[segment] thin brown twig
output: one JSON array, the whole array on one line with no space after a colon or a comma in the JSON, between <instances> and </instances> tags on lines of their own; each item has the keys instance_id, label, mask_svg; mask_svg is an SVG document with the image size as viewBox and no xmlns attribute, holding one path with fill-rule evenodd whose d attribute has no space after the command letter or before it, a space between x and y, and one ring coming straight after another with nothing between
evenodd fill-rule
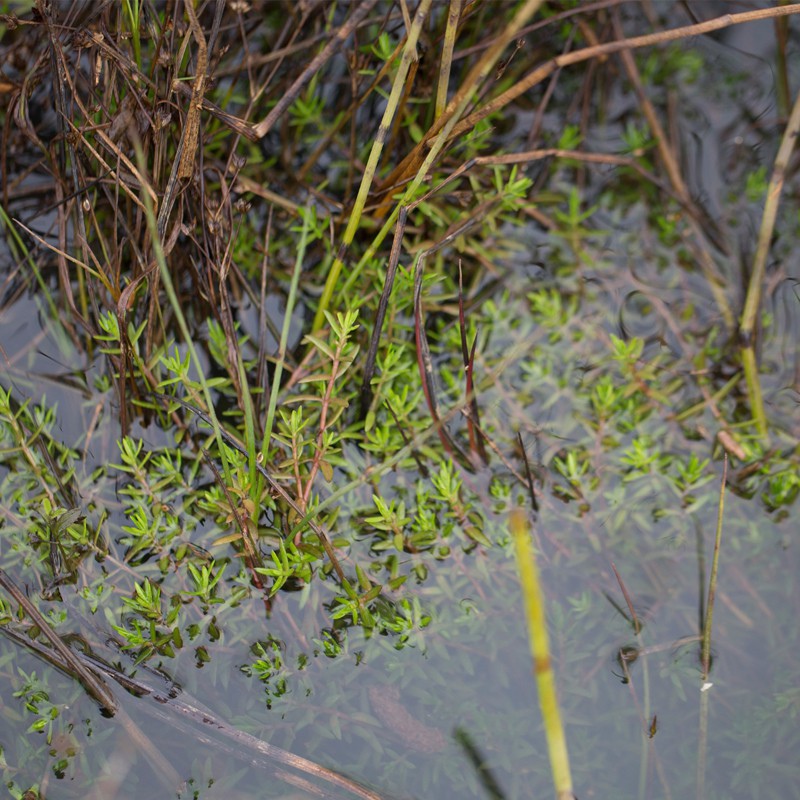
<instances>
[{"instance_id":1,"label":"thin brown twig","mask_svg":"<svg viewBox=\"0 0 800 800\"><path fill-rule=\"evenodd\" d=\"M474 387L474 372L476 348L478 338L477 332L470 347L467 341L467 329L463 291L463 279L461 258L458 262L458 312L463 364L464 364L466 384L465 388L467 425L470 447L470 451L480 463L484 465L488 464L488 457L482 435L478 430L480 423L480 416L476 391Z\"/></svg>"},{"instance_id":2,"label":"thin brown twig","mask_svg":"<svg viewBox=\"0 0 800 800\"><path fill-rule=\"evenodd\" d=\"M263 138L271 130L275 123L295 100L304 86L311 78L341 46L355 28L371 11L376 4L378 0L363 0L357 5L349 18L329 40L321 52L315 56L281 97L279 101L263 120L254 127L253 131L257 138Z\"/></svg>"},{"instance_id":3,"label":"thin brown twig","mask_svg":"<svg viewBox=\"0 0 800 800\"><path fill-rule=\"evenodd\" d=\"M635 609L630 595L625 584L622 579L613 561L610 564L623 595L630 614L630 620L633 625L635 633L638 635L641 631L642 627Z\"/></svg>"},{"instance_id":4,"label":"thin brown twig","mask_svg":"<svg viewBox=\"0 0 800 800\"><path fill-rule=\"evenodd\" d=\"M705 242L707 224L700 226L699 221L705 218L694 202L682 175L671 145L655 110L644 89L631 49L621 49L619 55L637 94L642 112L655 139L659 154L670 181L681 203L690 213L690 226L699 245L699 262L720 311L729 329L733 328L734 318L723 289L724 282L715 263L709 252ZM614 31L619 40L624 40L624 34L616 7L613 16Z\"/></svg>"}]
</instances>

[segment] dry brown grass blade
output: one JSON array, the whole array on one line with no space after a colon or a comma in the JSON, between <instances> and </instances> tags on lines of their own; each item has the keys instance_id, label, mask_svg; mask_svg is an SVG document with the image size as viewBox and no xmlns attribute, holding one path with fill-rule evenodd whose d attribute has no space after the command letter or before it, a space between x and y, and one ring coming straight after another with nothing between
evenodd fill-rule
<instances>
[{"instance_id":1,"label":"dry brown grass blade","mask_svg":"<svg viewBox=\"0 0 800 800\"><path fill-rule=\"evenodd\" d=\"M461 16L463 0L450 0L445 34L439 72L437 79L437 88L435 106L435 119L439 118L444 112L447 104L447 96L449 81L458 26Z\"/></svg>"},{"instance_id":2,"label":"dry brown grass blade","mask_svg":"<svg viewBox=\"0 0 800 800\"><path fill-rule=\"evenodd\" d=\"M67 211L64 198L64 184L58 180L55 185L57 204L58 230L58 240L59 246L57 250L59 281L70 309L74 318L89 335L94 335L93 325L85 314L78 311L70 278L66 254L67 246Z\"/></svg>"},{"instance_id":3,"label":"dry brown grass blade","mask_svg":"<svg viewBox=\"0 0 800 800\"><path fill-rule=\"evenodd\" d=\"M698 244L699 262L718 307L729 330L734 327L734 317L723 288L725 283L710 253L706 243L707 229L710 223L694 202L684 180L675 154L656 112L644 89L638 69L630 49L624 49L618 54L634 87L641 109L656 143L659 154L670 181L681 203L690 215L689 223ZM624 34L619 16L618 10L614 8L613 17L614 33L620 41L624 40ZM714 238L725 246L724 239L719 235Z\"/></svg>"},{"instance_id":4,"label":"dry brown grass blade","mask_svg":"<svg viewBox=\"0 0 800 800\"><path fill-rule=\"evenodd\" d=\"M655 140L658 151L671 184L683 203L692 208L694 207L688 188L685 183L672 147L655 110L644 89L639 72L630 49L624 49L620 51L619 56L632 83L644 116ZM625 39L617 7L613 12L613 30L619 41Z\"/></svg>"},{"instance_id":5,"label":"dry brown grass blade","mask_svg":"<svg viewBox=\"0 0 800 800\"><path fill-rule=\"evenodd\" d=\"M194 8L194 0L186 0L185 5L191 31L197 47L197 58L191 98L187 112L182 138L180 159L177 173L178 179L189 179L193 174L200 128L200 115L207 77L208 59L208 52L206 39ZM217 6L218 10L221 5L218 0Z\"/></svg>"},{"instance_id":6,"label":"dry brown grass blade","mask_svg":"<svg viewBox=\"0 0 800 800\"><path fill-rule=\"evenodd\" d=\"M69 155L68 166L74 192L79 193L82 187L79 165L73 137L67 135L67 123L72 108L67 104L65 88L69 87L72 99L78 99L71 80L61 40L52 16L53 6L44 0L36 0L36 8L44 23L47 35L50 63L51 78L54 90L54 104L58 128L64 139L64 144L59 151L62 175L67 175L66 153ZM85 262L90 261L90 249L85 235L86 227L82 203L77 203L74 207L76 221L76 237Z\"/></svg>"},{"instance_id":7,"label":"dry brown grass blade","mask_svg":"<svg viewBox=\"0 0 800 800\"><path fill-rule=\"evenodd\" d=\"M121 149L112 141L102 129L97 128L92 131L103 145L127 168L138 183L138 187L134 190L128 186L130 179L121 175L119 170L111 166L88 140L83 132L79 130L71 120L66 120L67 123L86 149L108 173L128 198L144 212L146 208L138 196L138 189L140 188L149 194L153 202L157 203L157 195L150 183L140 172Z\"/></svg>"},{"instance_id":8,"label":"dry brown grass blade","mask_svg":"<svg viewBox=\"0 0 800 800\"><path fill-rule=\"evenodd\" d=\"M207 78L208 56L206 41L193 7L194 0L187 0L186 7L190 22L192 36L198 44L198 55L195 73L195 79L187 113L187 118L178 147L179 157L172 167L157 218L157 231L161 240L165 242L165 235L170 216L178 194L179 181L189 179L194 173L200 124L200 112L203 106L203 95ZM216 11L211 35L213 40L219 27L224 4L217 0ZM176 81L175 85L181 84Z\"/></svg>"},{"instance_id":9,"label":"dry brown grass blade","mask_svg":"<svg viewBox=\"0 0 800 800\"><path fill-rule=\"evenodd\" d=\"M236 180L235 187L238 192L249 192L256 196L265 200L272 205L279 207L295 216L299 216L300 205L291 201L283 196L271 191L252 178L244 175L239 175Z\"/></svg>"},{"instance_id":10,"label":"dry brown grass blade","mask_svg":"<svg viewBox=\"0 0 800 800\"><path fill-rule=\"evenodd\" d=\"M64 259L80 267L88 273L94 272L88 265L76 258L70 255L64 250L58 248L48 242L20 221L15 219L14 222L28 235L41 246L49 250ZM102 273L96 273L96 275L104 284L106 289L113 293L113 288L106 282Z\"/></svg>"}]
</instances>

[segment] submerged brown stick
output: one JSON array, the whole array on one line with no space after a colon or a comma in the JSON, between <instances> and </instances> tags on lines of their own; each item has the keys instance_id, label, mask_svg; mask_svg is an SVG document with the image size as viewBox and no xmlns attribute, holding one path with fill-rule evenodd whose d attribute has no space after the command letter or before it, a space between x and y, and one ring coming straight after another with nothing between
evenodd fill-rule
<instances>
[{"instance_id":1,"label":"submerged brown stick","mask_svg":"<svg viewBox=\"0 0 800 800\"><path fill-rule=\"evenodd\" d=\"M368 694L372 710L388 731L394 734L409 748L421 752L436 753L445 750L448 744L447 738L443 732L424 723L414 717L402 702L400 692L396 686L373 686L369 687Z\"/></svg>"},{"instance_id":2,"label":"submerged brown stick","mask_svg":"<svg viewBox=\"0 0 800 800\"><path fill-rule=\"evenodd\" d=\"M70 664L66 663L63 652L50 650L34 640L27 639L5 625L0 631L65 672L70 673L72 663L77 661L82 669L101 682L98 672L106 674L135 696L153 701L144 704L143 708L171 726L188 734L194 741L207 745L254 766L271 769L277 777L304 790L330 800L338 796L280 767L290 767L310 777L332 785L364 800L386 800L383 796L336 772L230 726L215 717L212 712L182 692L165 691L157 688L140 677L141 671L133 678L93 657L67 648ZM199 733L197 726L230 740L233 744L221 742L211 734ZM121 716L123 723L130 722L122 709ZM137 736L140 745L146 744Z\"/></svg>"},{"instance_id":3,"label":"submerged brown stick","mask_svg":"<svg viewBox=\"0 0 800 800\"><path fill-rule=\"evenodd\" d=\"M86 668L75 652L71 650L53 630L49 623L33 604L17 586L4 570L0 567L0 584L14 599L27 615L37 626L52 645L64 662L66 671L80 681L90 696L97 701L103 711L112 716L117 712L117 705L113 694L103 680Z\"/></svg>"}]
</instances>

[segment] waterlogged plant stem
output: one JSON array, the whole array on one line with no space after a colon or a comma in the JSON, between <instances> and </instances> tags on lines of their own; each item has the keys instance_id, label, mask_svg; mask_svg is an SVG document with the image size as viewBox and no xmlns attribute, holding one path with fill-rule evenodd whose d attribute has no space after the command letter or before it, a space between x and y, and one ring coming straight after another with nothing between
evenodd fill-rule
<instances>
[{"instance_id":1,"label":"waterlogged plant stem","mask_svg":"<svg viewBox=\"0 0 800 800\"><path fill-rule=\"evenodd\" d=\"M641 715L643 724L642 737L642 745L640 759L639 798L646 798L647 771L649 754L649 739L644 727L650 718L650 686L648 661L645 657L642 661L643 704ZM645 649L642 637L642 624L638 617L630 594L613 560L611 566L628 608L630 619L636 639L638 653L642 654ZM636 698L630 675L625 664L625 674L635 702Z\"/></svg>"},{"instance_id":2,"label":"waterlogged plant stem","mask_svg":"<svg viewBox=\"0 0 800 800\"><path fill-rule=\"evenodd\" d=\"M726 453L723 462L723 470L718 505L718 516L714 549L704 625L702 648L702 676L704 683L707 679L709 674L710 660L711 633L718 572L719 558L723 525L724 501L727 477L728 461Z\"/></svg>"},{"instance_id":3,"label":"waterlogged plant stem","mask_svg":"<svg viewBox=\"0 0 800 800\"><path fill-rule=\"evenodd\" d=\"M535 556L531 543L528 519L522 509L515 509L510 513L509 526L515 541L516 555L525 607L529 638L551 766L557 800L574 800L567 747L557 699L554 675L551 662L543 594L539 579Z\"/></svg>"},{"instance_id":4,"label":"waterlogged plant stem","mask_svg":"<svg viewBox=\"0 0 800 800\"><path fill-rule=\"evenodd\" d=\"M701 663L702 671L701 702L699 718L698 751L696 790L696 797L700 800L705 799L705 777L708 733L709 691L711 685L708 681L710 669L710 658L711 636L721 542L724 508L724 498L726 486L728 462L726 453L723 463L723 470L718 505L718 514L714 550L705 617L702 634Z\"/></svg>"},{"instance_id":5,"label":"waterlogged plant stem","mask_svg":"<svg viewBox=\"0 0 800 800\"><path fill-rule=\"evenodd\" d=\"M117 704L112 693L102 680L86 669L77 656L61 639L53 630L48 622L2 568L0 568L0 585L17 603L50 643L64 662L66 670L81 683L87 692L109 716L113 716L118 710Z\"/></svg>"}]
</instances>

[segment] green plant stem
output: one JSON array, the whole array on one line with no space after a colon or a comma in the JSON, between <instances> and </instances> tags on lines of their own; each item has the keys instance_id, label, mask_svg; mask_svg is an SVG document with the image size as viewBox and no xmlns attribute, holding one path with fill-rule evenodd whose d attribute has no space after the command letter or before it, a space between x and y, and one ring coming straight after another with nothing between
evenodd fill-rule
<instances>
[{"instance_id":1,"label":"green plant stem","mask_svg":"<svg viewBox=\"0 0 800 800\"><path fill-rule=\"evenodd\" d=\"M292 315L296 304L300 276L307 246L310 227L308 216L310 209L306 208L306 212L301 214L302 224L299 244L285 309L276 364L270 387L268 408L261 448L264 458L267 458L273 429L281 378L287 350Z\"/></svg>"},{"instance_id":2,"label":"green plant stem","mask_svg":"<svg viewBox=\"0 0 800 800\"><path fill-rule=\"evenodd\" d=\"M756 429L762 440L766 441L768 437L768 428L764 406L757 360L753 344L742 347L741 353L742 365Z\"/></svg>"},{"instance_id":3,"label":"green plant stem","mask_svg":"<svg viewBox=\"0 0 800 800\"><path fill-rule=\"evenodd\" d=\"M220 424L216 414L209 387L203 371L203 366L196 350L183 312L175 291L158 231L158 223L149 192L143 189L142 195L146 211L146 218L153 251L164 287L177 322L198 374L198 379L202 388L224 472L227 485L233 485L231 470L223 443ZM140 142L136 141L135 146L137 163L142 175L146 174L146 160Z\"/></svg>"},{"instance_id":4,"label":"green plant stem","mask_svg":"<svg viewBox=\"0 0 800 800\"><path fill-rule=\"evenodd\" d=\"M134 54L134 60L137 68L141 70L141 44L140 21L140 12L141 10L139 0L124 0L124 11L130 28Z\"/></svg>"},{"instance_id":5,"label":"green plant stem","mask_svg":"<svg viewBox=\"0 0 800 800\"><path fill-rule=\"evenodd\" d=\"M429 151L406 190L364 255L351 271L343 288L345 292L354 284L363 269L376 253L378 248L395 224L402 208L415 199L418 190L444 147L462 115L473 99L473 93L487 77L499 59L506 45L527 22L541 5L544 0L527 0L495 44L487 52L480 62L473 67L455 97L451 100L442 116L434 124L434 130L438 131Z\"/></svg>"},{"instance_id":6,"label":"green plant stem","mask_svg":"<svg viewBox=\"0 0 800 800\"><path fill-rule=\"evenodd\" d=\"M412 23L391 92L366 165L360 187L343 236L341 246L328 274L322 296L314 320L313 331L320 330L324 321L324 313L328 308L343 266L345 252L352 242L361 220L361 216L373 181L380 157L402 94L411 64L416 57L416 45L433 0L422 0Z\"/></svg>"},{"instance_id":7,"label":"green plant stem","mask_svg":"<svg viewBox=\"0 0 800 800\"><path fill-rule=\"evenodd\" d=\"M514 509L510 515L509 526L515 541L517 563L519 570L530 644L551 766L557 800L573 800L572 782L567 747L559 709L550 653L544 599L533 549L531 545L529 524L525 513L520 509Z\"/></svg>"},{"instance_id":8,"label":"green plant stem","mask_svg":"<svg viewBox=\"0 0 800 800\"><path fill-rule=\"evenodd\" d=\"M711 633L712 627L715 596L716 592L724 510L724 501L727 477L728 461L726 453L723 463L723 470L718 505L718 515L712 566L707 599L706 614L703 629L702 654L701 660L703 681L707 680L709 672L710 660Z\"/></svg>"}]
</instances>

